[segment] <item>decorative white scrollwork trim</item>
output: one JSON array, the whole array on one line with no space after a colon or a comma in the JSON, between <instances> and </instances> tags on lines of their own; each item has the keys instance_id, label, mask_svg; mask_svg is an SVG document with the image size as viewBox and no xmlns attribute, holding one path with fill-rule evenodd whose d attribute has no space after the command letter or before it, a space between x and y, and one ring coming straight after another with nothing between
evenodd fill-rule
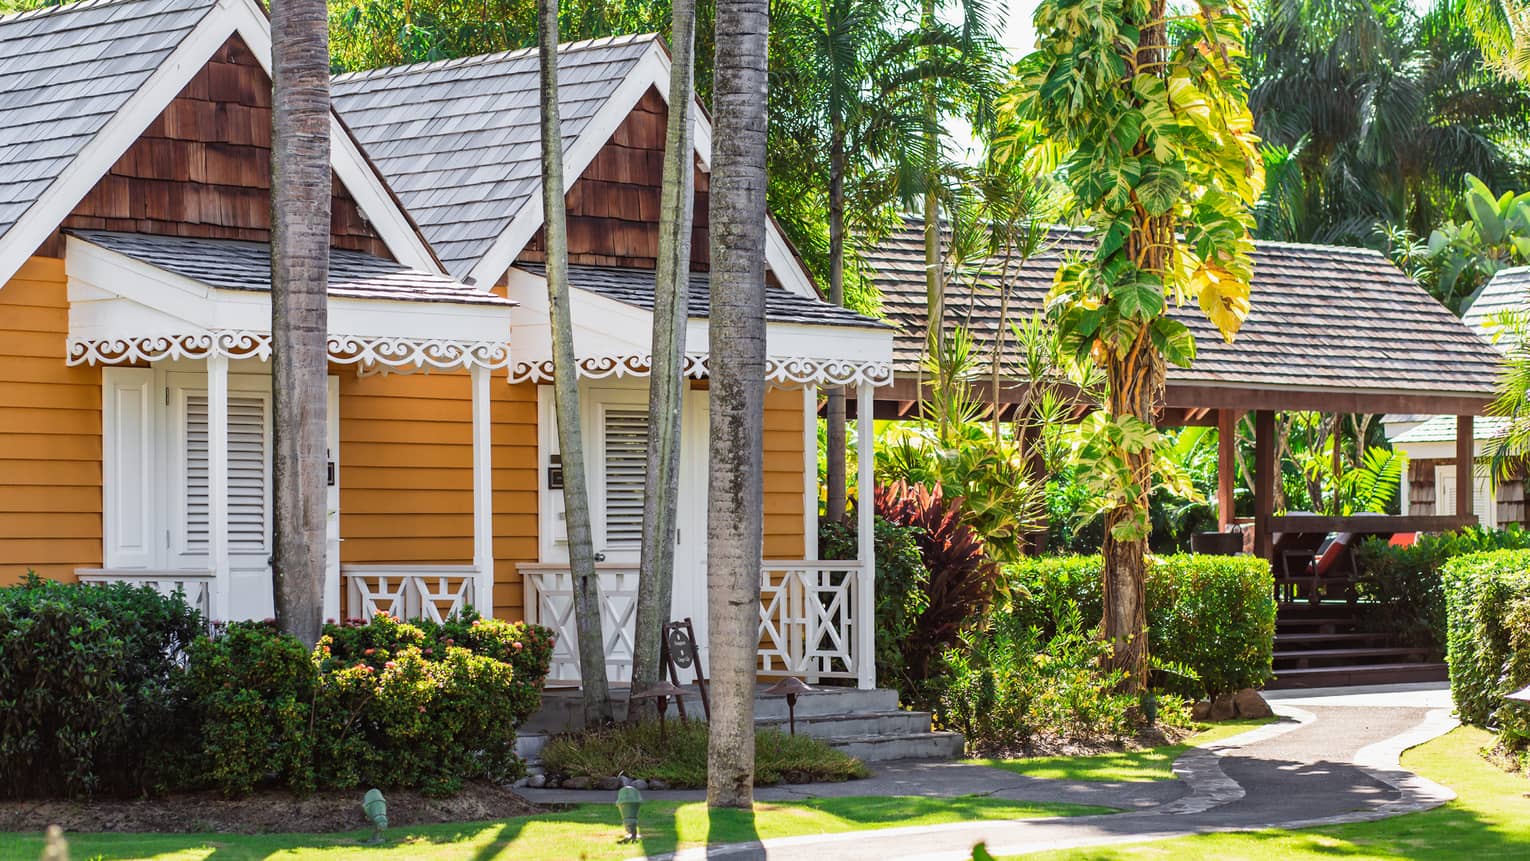
<instances>
[{"instance_id":1,"label":"decorative white scrollwork trim","mask_svg":"<svg viewBox=\"0 0 1530 861\"><path fill-rule=\"evenodd\" d=\"M881 387L891 383L893 378L892 366L889 362L793 357L769 357L766 364L766 380L776 383L805 383L839 385L858 385L863 383ZM588 357L579 361L580 376L589 379L599 379L627 377L647 377L651 371L651 356L645 355ZM520 362L512 365L509 377L511 383L547 383L554 378L552 361L546 360L535 362ZM700 379L707 376L709 356L705 354L687 354L684 369L685 377Z\"/></svg>"},{"instance_id":2,"label":"decorative white scrollwork trim","mask_svg":"<svg viewBox=\"0 0 1530 861\"><path fill-rule=\"evenodd\" d=\"M271 337L268 333L240 330L218 330L196 334L93 339L69 338L67 364L71 366L125 364L183 359L200 359L215 355L229 358L269 360L271 353ZM507 343L491 341L462 341L345 335L329 335L327 341L328 358L335 363L403 369L463 369L475 367L498 369L510 365L510 351Z\"/></svg>"}]
</instances>

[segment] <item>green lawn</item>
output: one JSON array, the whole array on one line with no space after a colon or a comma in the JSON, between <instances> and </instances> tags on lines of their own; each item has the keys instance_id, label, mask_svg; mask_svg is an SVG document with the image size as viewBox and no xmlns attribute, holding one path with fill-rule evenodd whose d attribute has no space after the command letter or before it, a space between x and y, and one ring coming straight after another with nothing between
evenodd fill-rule
<instances>
[{"instance_id":1,"label":"green lawn","mask_svg":"<svg viewBox=\"0 0 1530 861\"><path fill-rule=\"evenodd\" d=\"M877 828L965 821L1111 813L1109 809L1067 804L1037 804L976 797L941 799L909 797L858 797L757 805L753 815L728 809L709 814L704 804L645 803L640 821L645 837L637 846L618 844L623 829L614 805L581 805L562 812L484 823L416 827L393 831L385 847L358 846L364 831L332 835L186 835L90 834L70 835L71 858L80 859L155 859L159 861L238 861L245 859L367 859L373 861L460 859L519 861L565 859L621 859L711 843L727 843L809 834L824 834ZM37 859L42 847L41 837L0 833L0 859Z\"/></svg>"},{"instance_id":2,"label":"green lawn","mask_svg":"<svg viewBox=\"0 0 1530 861\"><path fill-rule=\"evenodd\" d=\"M1403 766L1456 790L1459 799L1435 810L1374 822L1305 831L1266 831L1242 834L1216 834L1110 848L1026 855L1026 861L1126 861L1130 859L1171 859L1178 861L1222 859L1275 859L1301 861L1413 858L1434 861L1530 858L1530 779L1504 772L1484 761L1478 751L1491 743L1491 735L1477 728L1461 728L1404 754Z\"/></svg>"},{"instance_id":3,"label":"green lawn","mask_svg":"<svg viewBox=\"0 0 1530 861\"><path fill-rule=\"evenodd\" d=\"M1026 776L1050 779L1117 782L1173 779L1172 762L1192 747L1210 744L1242 733L1252 728L1273 722L1273 718L1230 721L1214 725L1180 743L1134 751L1075 757L1039 757L1009 760L991 759L975 759L968 762L1000 768Z\"/></svg>"}]
</instances>

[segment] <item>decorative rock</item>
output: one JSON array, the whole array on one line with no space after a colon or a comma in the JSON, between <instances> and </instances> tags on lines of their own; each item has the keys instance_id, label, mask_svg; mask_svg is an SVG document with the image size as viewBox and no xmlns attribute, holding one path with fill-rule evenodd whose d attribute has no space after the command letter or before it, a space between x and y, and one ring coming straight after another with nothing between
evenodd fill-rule
<instances>
[{"instance_id":1,"label":"decorative rock","mask_svg":"<svg viewBox=\"0 0 1530 861\"><path fill-rule=\"evenodd\" d=\"M1191 712L1192 719L1196 721L1206 721L1210 719L1211 704L1209 701L1203 700L1193 704Z\"/></svg>"},{"instance_id":2,"label":"decorative rock","mask_svg":"<svg viewBox=\"0 0 1530 861\"><path fill-rule=\"evenodd\" d=\"M622 787L632 786L634 782L633 779L624 775L618 775L619 782Z\"/></svg>"},{"instance_id":3,"label":"decorative rock","mask_svg":"<svg viewBox=\"0 0 1530 861\"><path fill-rule=\"evenodd\" d=\"M640 791L644 791L651 788L651 784L647 781L643 779L637 779L632 781L630 785L634 788Z\"/></svg>"},{"instance_id":4,"label":"decorative rock","mask_svg":"<svg viewBox=\"0 0 1530 861\"><path fill-rule=\"evenodd\" d=\"M524 788L528 786L530 781L529 777L522 777L511 784L511 788L516 789Z\"/></svg>"},{"instance_id":5,"label":"decorative rock","mask_svg":"<svg viewBox=\"0 0 1530 861\"><path fill-rule=\"evenodd\" d=\"M593 782L590 778L581 776L567 779L562 782L562 787L566 789L575 790L588 790L592 788Z\"/></svg>"},{"instance_id":6,"label":"decorative rock","mask_svg":"<svg viewBox=\"0 0 1530 861\"><path fill-rule=\"evenodd\" d=\"M1239 717L1246 718L1265 718L1273 716L1273 710L1258 691L1249 688L1238 692L1234 697L1234 706Z\"/></svg>"},{"instance_id":7,"label":"decorative rock","mask_svg":"<svg viewBox=\"0 0 1530 861\"><path fill-rule=\"evenodd\" d=\"M1237 714L1234 698L1232 694L1225 694L1216 698L1211 704L1208 718L1216 723L1233 719Z\"/></svg>"},{"instance_id":8,"label":"decorative rock","mask_svg":"<svg viewBox=\"0 0 1530 861\"><path fill-rule=\"evenodd\" d=\"M668 783L660 779L653 779L648 781L647 782L647 788L654 791L662 791L670 789Z\"/></svg>"},{"instance_id":9,"label":"decorative rock","mask_svg":"<svg viewBox=\"0 0 1530 861\"><path fill-rule=\"evenodd\" d=\"M530 775L527 779L527 786L531 788L542 788L547 785L548 780L545 774L538 773Z\"/></svg>"},{"instance_id":10,"label":"decorative rock","mask_svg":"<svg viewBox=\"0 0 1530 861\"><path fill-rule=\"evenodd\" d=\"M622 781L618 777L612 776L607 776L599 779L595 784L595 788L604 791L616 791L622 787Z\"/></svg>"}]
</instances>

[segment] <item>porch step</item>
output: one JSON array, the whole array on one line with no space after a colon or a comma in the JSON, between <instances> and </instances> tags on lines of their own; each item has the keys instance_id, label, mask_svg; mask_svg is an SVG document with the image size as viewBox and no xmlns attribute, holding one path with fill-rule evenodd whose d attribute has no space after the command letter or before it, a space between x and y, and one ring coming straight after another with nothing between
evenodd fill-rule
<instances>
[{"instance_id":1,"label":"porch step","mask_svg":"<svg viewBox=\"0 0 1530 861\"><path fill-rule=\"evenodd\" d=\"M1334 616L1313 616L1311 617L1278 617L1276 621L1277 632L1283 632L1290 629L1299 629L1312 628L1327 629L1337 632L1341 629L1353 626L1355 622L1354 617Z\"/></svg>"},{"instance_id":2,"label":"porch step","mask_svg":"<svg viewBox=\"0 0 1530 861\"><path fill-rule=\"evenodd\" d=\"M1433 681L1444 681L1448 679L1448 669L1444 663L1396 663L1280 670L1276 670L1276 678L1265 687L1272 690Z\"/></svg>"},{"instance_id":3,"label":"porch step","mask_svg":"<svg viewBox=\"0 0 1530 861\"><path fill-rule=\"evenodd\" d=\"M931 732L931 716L929 712L891 710L887 711L797 716L796 729L798 734L831 741L839 739L869 736L897 736ZM789 721L784 719L756 717L757 727L789 731Z\"/></svg>"},{"instance_id":4,"label":"porch step","mask_svg":"<svg viewBox=\"0 0 1530 861\"><path fill-rule=\"evenodd\" d=\"M1290 633L1278 632L1275 639L1276 646L1312 644L1316 643L1323 644L1334 642L1371 642L1388 640L1392 635L1384 632L1306 633Z\"/></svg>"},{"instance_id":5,"label":"porch step","mask_svg":"<svg viewBox=\"0 0 1530 861\"><path fill-rule=\"evenodd\" d=\"M1273 653L1277 674L1283 670L1281 665L1294 669L1304 669L1309 667L1311 662L1336 663L1341 662L1359 669L1368 666L1400 659L1417 658L1421 661L1428 653L1427 649L1412 647L1370 647L1366 648L1345 648L1313 649Z\"/></svg>"},{"instance_id":6,"label":"porch step","mask_svg":"<svg viewBox=\"0 0 1530 861\"><path fill-rule=\"evenodd\" d=\"M875 762L912 759L935 760L954 760L963 756L965 749L965 740L959 732L935 731L893 735L875 735L830 739L829 744L839 750L864 762Z\"/></svg>"}]
</instances>

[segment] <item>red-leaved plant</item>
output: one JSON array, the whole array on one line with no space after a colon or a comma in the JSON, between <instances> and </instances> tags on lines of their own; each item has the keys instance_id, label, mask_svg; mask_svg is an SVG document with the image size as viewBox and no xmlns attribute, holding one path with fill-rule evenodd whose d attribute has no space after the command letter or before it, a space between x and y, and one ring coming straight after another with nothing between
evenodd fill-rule
<instances>
[{"instance_id":1,"label":"red-leaved plant","mask_svg":"<svg viewBox=\"0 0 1530 861\"><path fill-rule=\"evenodd\" d=\"M899 481L875 489L875 513L896 525L918 527L916 542L930 577L927 584L928 604L914 621L914 636L906 638L902 644L905 670L914 689L923 689L938 656L956 643L965 627L983 618L995 597L1000 578L1000 568L985 555L982 539L961 519L961 499L944 497L940 489Z\"/></svg>"}]
</instances>

